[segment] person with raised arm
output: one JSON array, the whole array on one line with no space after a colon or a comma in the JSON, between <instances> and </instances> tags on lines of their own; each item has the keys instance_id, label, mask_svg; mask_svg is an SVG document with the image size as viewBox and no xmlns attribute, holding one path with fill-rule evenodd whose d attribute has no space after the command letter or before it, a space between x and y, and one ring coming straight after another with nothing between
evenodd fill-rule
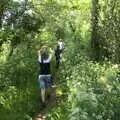
<instances>
[{"instance_id":1,"label":"person with raised arm","mask_svg":"<svg viewBox=\"0 0 120 120\"><path fill-rule=\"evenodd\" d=\"M41 90L41 94L42 106L44 107L46 106L45 101L46 95L46 91L47 89L52 87L53 85L51 71L51 67L50 69L51 60L53 55L53 51L50 47L49 51L47 46L43 46L39 51L38 49L38 59L40 67L39 76L39 83Z\"/></svg>"}]
</instances>

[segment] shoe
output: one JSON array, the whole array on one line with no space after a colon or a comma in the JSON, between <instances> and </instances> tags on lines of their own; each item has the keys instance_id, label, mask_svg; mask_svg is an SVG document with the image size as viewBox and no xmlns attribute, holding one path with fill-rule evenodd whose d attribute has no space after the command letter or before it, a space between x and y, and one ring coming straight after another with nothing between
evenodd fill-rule
<instances>
[{"instance_id":1,"label":"shoe","mask_svg":"<svg viewBox=\"0 0 120 120\"><path fill-rule=\"evenodd\" d=\"M50 87L55 88L56 88L56 85L55 84Z\"/></svg>"},{"instance_id":2,"label":"shoe","mask_svg":"<svg viewBox=\"0 0 120 120\"><path fill-rule=\"evenodd\" d=\"M51 97L49 93L47 96L47 100L48 99Z\"/></svg>"},{"instance_id":3,"label":"shoe","mask_svg":"<svg viewBox=\"0 0 120 120\"><path fill-rule=\"evenodd\" d=\"M46 103L44 102L42 102L42 108L46 108Z\"/></svg>"}]
</instances>

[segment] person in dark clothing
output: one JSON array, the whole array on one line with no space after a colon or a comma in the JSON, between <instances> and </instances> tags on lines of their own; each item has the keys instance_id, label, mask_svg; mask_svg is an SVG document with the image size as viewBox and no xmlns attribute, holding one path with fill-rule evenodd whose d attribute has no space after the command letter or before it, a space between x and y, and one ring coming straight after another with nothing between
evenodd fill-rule
<instances>
[{"instance_id":1,"label":"person in dark clothing","mask_svg":"<svg viewBox=\"0 0 120 120\"><path fill-rule=\"evenodd\" d=\"M47 49L46 45L45 47L44 45L38 52L38 60L40 65L39 78L39 82L41 90L41 97L43 105L44 107L45 105L45 95L46 89L52 87L53 85L51 81L53 81L51 79L52 77L50 67L51 60L52 58L53 52L50 48L50 54L48 54Z\"/></svg>"},{"instance_id":2,"label":"person in dark clothing","mask_svg":"<svg viewBox=\"0 0 120 120\"><path fill-rule=\"evenodd\" d=\"M55 51L56 62L56 66L57 70L59 67L61 55L62 50L60 50L60 46L58 45Z\"/></svg>"}]
</instances>

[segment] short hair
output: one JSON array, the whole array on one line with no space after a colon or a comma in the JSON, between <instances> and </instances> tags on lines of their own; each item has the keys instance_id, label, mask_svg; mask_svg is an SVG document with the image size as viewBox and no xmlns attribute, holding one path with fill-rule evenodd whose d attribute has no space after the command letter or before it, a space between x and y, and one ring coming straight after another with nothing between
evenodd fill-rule
<instances>
[{"instance_id":1,"label":"short hair","mask_svg":"<svg viewBox=\"0 0 120 120\"><path fill-rule=\"evenodd\" d=\"M45 60L48 58L48 55L46 51L42 51L41 53L41 57L44 61Z\"/></svg>"},{"instance_id":2,"label":"short hair","mask_svg":"<svg viewBox=\"0 0 120 120\"><path fill-rule=\"evenodd\" d=\"M49 55L48 56L47 46L42 46L41 49L41 53L40 51L41 57L44 61L45 60L47 59Z\"/></svg>"},{"instance_id":3,"label":"short hair","mask_svg":"<svg viewBox=\"0 0 120 120\"><path fill-rule=\"evenodd\" d=\"M61 37L59 40L60 41L62 41Z\"/></svg>"}]
</instances>

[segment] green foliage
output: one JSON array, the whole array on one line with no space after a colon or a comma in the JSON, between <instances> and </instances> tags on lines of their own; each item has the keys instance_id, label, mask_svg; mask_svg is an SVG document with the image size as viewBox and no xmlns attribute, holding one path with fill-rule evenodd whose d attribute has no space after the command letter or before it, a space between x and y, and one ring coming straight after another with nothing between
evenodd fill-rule
<instances>
[{"instance_id":1,"label":"green foliage","mask_svg":"<svg viewBox=\"0 0 120 120\"><path fill-rule=\"evenodd\" d=\"M68 105L65 103L66 104L62 103L59 107L55 108L51 111L51 114L50 112L46 119L47 120L61 120L61 119L65 120L66 119L67 120L68 118Z\"/></svg>"},{"instance_id":2,"label":"green foliage","mask_svg":"<svg viewBox=\"0 0 120 120\"><path fill-rule=\"evenodd\" d=\"M119 102L114 101L114 98L118 99L119 96L118 95L119 89L116 89L117 86L118 88L118 81L116 81L116 76L115 72L117 68L113 69L111 67L105 68L105 65L102 66L98 64L96 64L90 62L82 63L78 68L78 64L75 68L76 69L71 76L72 78L72 84L71 82L71 78L69 84L70 85L71 95L69 95L69 99L71 102L73 117L77 118L76 119L80 118L84 120L91 119L102 119L100 120L108 119L112 119L116 116L114 116L115 112L113 108L117 107L116 106L115 104L119 105ZM103 80L101 82L101 77L104 76ZM77 112L73 111L77 108ZM75 116L78 114L78 117ZM72 120L72 116L71 115L71 120ZM116 94L113 93L115 92ZM107 97L106 95L107 93ZM104 96L106 97L103 97Z\"/></svg>"},{"instance_id":3,"label":"green foliage","mask_svg":"<svg viewBox=\"0 0 120 120\"><path fill-rule=\"evenodd\" d=\"M35 101L35 97L33 100L33 94L29 93L32 92L34 92L29 89L26 89L20 90L16 88L14 87L16 86L11 86L6 90L3 91L5 92L0 93L0 102L1 108L0 110L1 120L7 120L9 119L18 120L16 119L21 120L29 120L25 117L28 116L33 116L33 115L36 111L37 110L37 106L38 106Z\"/></svg>"},{"instance_id":4,"label":"green foliage","mask_svg":"<svg viewBox=\"0 0 120 120\"><path fill-rule=\"evenodd\" d=\"M37 67L36 62L37 64L36 51L32 48L34 47L35 49L35 44L32 44L24 43L17 46L17 47L14 51L12 56L11 57L6 59L2 65L1 63L0 72L0 103L1 107L2 107L0 112L1 120L8 120L8 118L13 120L20 119L24 120L28 119L28 115L29 116L32 118L34 115L41 107L38 107L38 105L40 101L39 94L40 94L38 89L37 82L36 82L38 78L37 77ZM34 92L37 91L39 92Z\"/></svg>"},{"instance_id":5,"label":"green foliage","mask_svg":"<svg viewBox=\"0 0 120 120\"><path fill-rule=\"evenodd\" d=\"M65 49L63 53L62 62L59 71L56 71L55 66L55 59L53 59L52 64L52 72L55 76L59 87L56 91L56 95L59 97L57 106L51 110L46 120L115 120L119 120L120 103L119 99L120 87L119 83L120 81L120 70L117 63L119 63L119 37L119 1L108 0L108 5L105 0L99 0L100 9L99 10L100 14L98 24L99 39L98 40L100 50L99 56L100 60L111 60L112 62L104 61L100 63L92 61L91 54L91 29L90 25L91 15L91 0L82 1L84 0L65 1L67 0L51 0L15 1L1 0L0 3L0 50L0 107L0 120L32 120L36 113L40 111L41 107L40 100L40 94L37 81L38 77L37 50L43 45L47 45L55 49L58 38L62 38L65 43Z\"/></svg>"},{"instance_id":6,"label":"green foliage","mask_svg":"<svg viewBox=\"0 0 120 120\"><path fill-rule=\"evenodd\" d=\"M120 18L119 14L120 10L119 11L120 5L120 1L118 0L115 1L111 0L105 1L99 0L100 10L99 9L100 13L99 20L98 26L99 25L98 31L99 37L98 35L98 39L100 50L100 59L103 60L107 58L109 60L116 63L116 62L119 63L120 59L118 53L119 55L120 47L120 38L119 34L120 30Z\"/></svg>"},{"instance_id":7,"label":"green foliage","mask_svg":"<svg viewBox=\"0 0 120 120\"><path fill-rule=\"evenodd\" d=\"M40 34L38 34L37 33L36 38L40 43L41 45L45 44L43 45L53 46L55 43L56 38L54 33L51 31L49 31L45 29L41 29L40 32L41 30Z\"/></svg>"},{"instance_id":8,"label":"green foliage","mask_svg":"<svg viewBox=\"0 0 120 120\"><path fill-rule=\"evenodd\" d=\"M55 108L52 112L48 118L51 116L51 119L55 119L62 120L60 119L67 120L76 120L80 119L83 120L105 120L107 119L111 120L115 119L119 119L119 107L118 107L120 103L119 100L119 95L120 89L119 82L118 78L119 68L117 64L115 65L111 63L98 63L90 61L87 57L83 56L80 55L80 53L74 54L74 52L73 51L74 57L70 53L68 58L69 59L65 58L65 63L62 68L64 68L61 72L61 76L58 77L60 77L62 81L66 83L65 86L63 83L63 88L61 85L61 89L65 89L66 87L66 90L64 90L63 94L67 94L68 98L64 101L64 106L60 106ZM63 114L62 112L65 108L65 112ZM60 113L58 109L62 111ZM71 57L73 59L70 59L70 55Z\"/></svg>"}]
</instances>

